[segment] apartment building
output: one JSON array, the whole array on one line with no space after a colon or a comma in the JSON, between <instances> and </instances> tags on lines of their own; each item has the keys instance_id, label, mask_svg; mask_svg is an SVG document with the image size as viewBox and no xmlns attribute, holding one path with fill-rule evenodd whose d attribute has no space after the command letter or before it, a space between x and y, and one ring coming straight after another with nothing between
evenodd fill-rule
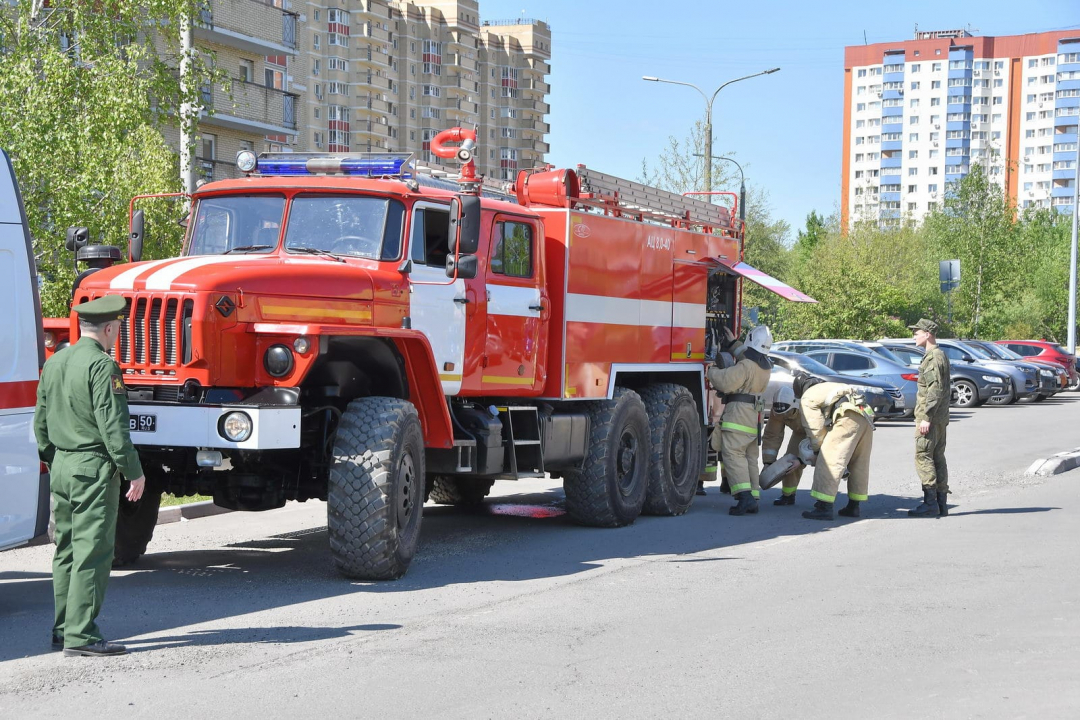
<instances>
[{"instance_id":1,"label":"apartment building","mask_svg":"<svg viewBox=\"0 0 1080 720\"><path fill-rule=\"evenodd\" d=\"M1077 176L1077 130L1080 117L1080 32L1075 30L1011 36L977 37L963 30L916 32L914 40L845 47L842 201L843 222L869 220L890 226L906 218L917 220L942 204L949 183L960 180L978 162L1020 207L1051 207L1060 212L1071 212Z\"/></svg>"},{"instance_id":2,"label":"apartment building","mask_svg":"<svg viewBox=\"0 0 1080 720\"><path fill-rule=\"evenodd\" d=\"M545 140L551 33L547 24L536 20L482 21L477 0L432 0L428 3L391 0L209 0L195 28L198 48L213 51L216 65L230 76L232 88L204 87L204 104L214 109L200 120L196 167L205 178L236 177L234 158L239 149L331 152L408 151L427 161L437 161L429 152L430 139L439 131L458 125L478 128L477 171L491 178L514 179L518 170L542 165L549 148Z\"/></svg>"},{"instance_id":3,"label":"apartment building","mask_svg":"<svg viewBox=\"0 0 1080 720\"><path fill-rule=\"evenodd\" d=\"M285 0L205 0L193 26L195 49L209 58L228 79L199 88L203 113L200 119L194 163L196 175L208 180L236 177L235 154L243 149L260 151L294 149L302 126L302 98L306 88L306 58L299 52L302 15L286 6ZM176 148L180 142L178 127L166 130L166 138Z\"/></svg>"}]
</instances>

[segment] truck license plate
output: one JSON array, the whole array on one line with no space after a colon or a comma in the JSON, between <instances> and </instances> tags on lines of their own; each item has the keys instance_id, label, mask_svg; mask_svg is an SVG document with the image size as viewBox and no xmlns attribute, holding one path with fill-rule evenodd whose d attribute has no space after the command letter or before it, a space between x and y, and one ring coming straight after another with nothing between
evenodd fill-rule
<instances>
[{"instance_id":1,"label":"truck license plate","mask_svg":"<svg viewBox=\"0 0 1080 720\"><path fill-rule=\"evenodd\" d=\"M133 414L129 416L129 430L133 432L156 432L156 416L148 414Z\"/></svg>"}]
</instances>

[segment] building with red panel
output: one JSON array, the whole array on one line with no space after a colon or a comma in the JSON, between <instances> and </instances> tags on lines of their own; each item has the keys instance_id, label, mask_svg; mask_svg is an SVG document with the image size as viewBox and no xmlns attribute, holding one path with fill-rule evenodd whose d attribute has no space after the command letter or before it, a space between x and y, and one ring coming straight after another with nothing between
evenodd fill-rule
<instances>
[{"instance_id":1,"label":"building with red panel","mask_svg":"<svg viewBox=\"0 0 1080 720\"><path fill-rule=\"evenodd\" d=\"M1077 129L1080 116L1080 31L1071 30L998 37L976 37L964 30L916 32L914 40L846 47L842 171L842 222L869 220L888 226L907 218L918 219L942 204L950 183L960 180L978 163L1019 207L1051 207L1060 212L1072 212L1077 172Z\"/></svg>"}]
</instances>

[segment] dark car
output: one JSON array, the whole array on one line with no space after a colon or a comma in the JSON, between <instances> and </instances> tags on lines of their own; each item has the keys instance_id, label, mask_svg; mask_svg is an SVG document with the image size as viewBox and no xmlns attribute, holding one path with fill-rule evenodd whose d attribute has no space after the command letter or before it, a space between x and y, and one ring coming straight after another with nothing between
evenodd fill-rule
<instances>
[{"instance_id":1,"label":"dark car","mask_svg":"<svg viewBox=\"0 0 1080 720\"><path fill-rule=\"evenodd\" d=\"M960 363L951 364L951 403L953 407L966 408L980 406L995 397L1002 397L1011 391L1011 381L1008 375L991 369L972 366ZM912 345L881 343L910 366L918 367L924 354L922 348Z\"/></svg>"},{"instance_id":2,"label":"dark car","mask_svg":"<svg viewBox=\"0 0 1080 720\"><path fill-rule=\"evenodd\" d=\"M773 370L765 396L766 408L770 407L777 391L783 385L790 385L795 371L800 370L819 377L827 381L843 383L860 388L869 404L875 409L875 419L887 419L902 418L911 413L911 408L906 407L901 390L890 383L874 378L853 377L841 374L806 356L797 353L784 351L771 351L769 356L773 363Z\"/></svg>"},{"instance_id":3,"label":"dark car","mask_svg":"<svg viewBox=\"0 0 1080 720\"><path fill-rule=\"evenodd\" d=\"M1043 340L1001 340L996 343L1002 345L1029 361L1048 361L1065 368L1069 375L1068 387L1076 387L1080 378L1077 373L1075 356L1072 355L1059 344Z\"/></svg>"},{"instance_id":4,"label":"dark car","mask_svg":"<svg viewBox=\"0 0 1080 720\"><path fill-rule=\"evenodd\" d=\"M1029 363L1000 360L992 357L980 349L967 347L960 341L952 339L938 339L938 345L950 360L950 364L964 364L994 370L1009 375L1011 382L1011 391L1001 396L997 396L991 399L991 404L1011 404L1020 399L1038 396L1040 390L1039 366ZM913 338L890 338L880 342L916 346Z\"/></svg>"},{"instance_id":5,"label":"dark car","mask_svg":"<svg viewBox=\"0 0 1080 720\"><path fill-rule=\"evenodd\" d=\"M1045 397L1053 395L1066 389L1070 386L1070 378L1067 370L1055 362L1037 357L1026 358L1020 355L1006 346L995 342L985 341L969 340L964 342L969 346L974 345L993 357L1013 361L1021 361L1039 367L1040 383L1041 394Z\"/></svg>"}]
</instances>

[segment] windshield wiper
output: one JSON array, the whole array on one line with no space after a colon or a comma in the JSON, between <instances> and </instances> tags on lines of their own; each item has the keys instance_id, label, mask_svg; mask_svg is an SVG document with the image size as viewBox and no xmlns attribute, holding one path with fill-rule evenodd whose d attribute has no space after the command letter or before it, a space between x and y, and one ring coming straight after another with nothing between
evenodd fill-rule
<instances>
[{"instance_id":1,"label":"windshield wiper","mask_svg":"<svg viewBox=\"0 0 1080 720\"><path fill-rule=\"evenodd\" d=\"M345 262L341 257L330 251L321 248L303 247L286 247L287 252L301 253L313 255L323 256L338 262Z\"/></svg>"},{"instance_id":2,"label":"windshield wiper","mask_svg":"<svg viewBox=\"0 0 1080 720\"><path fill-rule=\"evenodd\" d=\"M229 254L235 252L245 252L272 248L272 245L250 245L246 246L242 246L231 248L222 254Z\"/></svg>"}]
</instances>

